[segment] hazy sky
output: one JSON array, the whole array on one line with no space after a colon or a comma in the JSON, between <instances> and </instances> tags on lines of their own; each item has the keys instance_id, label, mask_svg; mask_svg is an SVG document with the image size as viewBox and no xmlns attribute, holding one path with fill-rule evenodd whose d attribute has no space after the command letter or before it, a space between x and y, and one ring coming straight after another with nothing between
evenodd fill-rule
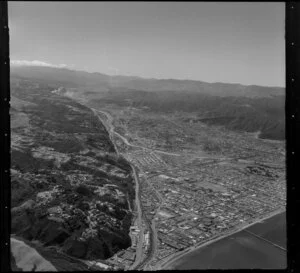
<instances>
[{"instance_id":1,"label":"hazy sky","mask_svg":"<svg viewBox=\"0 0 300 273\"><path fill-rule=\"evenodd\" d=\"M54 64L64 64L75 69L109 74L132 75L157 78L191 79L212 82L223 82L278 86L285 86L285 63L284 24L285 18L284 3L256 3L166 2L84 2L9 2L10 52L12 60L39 61Z\"/></svg>"}]
</instances>

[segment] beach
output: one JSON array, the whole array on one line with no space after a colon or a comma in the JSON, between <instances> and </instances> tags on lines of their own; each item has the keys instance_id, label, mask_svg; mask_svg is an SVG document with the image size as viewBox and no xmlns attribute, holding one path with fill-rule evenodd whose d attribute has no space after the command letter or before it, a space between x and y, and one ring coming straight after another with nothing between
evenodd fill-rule
<instances>
[{"instance_id":1,"label":"beach","mask_svg":"<svg viewBox=\"0 0 300 273\"><path fill-rule=\"evenodd\" d=\"M253 229L255 225L264 221L268 220L273 217L277 215L281 214L286 210L282 209L278 209L262 217L258 218L254 221L250 223L246 223L228 232L222 234L221 236L215 237L208 241L204 243L202 243L198 245L193 246L175 254L170 256L166 259L157 264L156 269L156 270L163 269L168 269L173 268L173 264L178 264L178 261L184 259L184 257L189 255L192 253L199 251L203 248L208 246L221 240L227 238L245 230L252 227L252 229Z\"/></svg>"}]
</instances>

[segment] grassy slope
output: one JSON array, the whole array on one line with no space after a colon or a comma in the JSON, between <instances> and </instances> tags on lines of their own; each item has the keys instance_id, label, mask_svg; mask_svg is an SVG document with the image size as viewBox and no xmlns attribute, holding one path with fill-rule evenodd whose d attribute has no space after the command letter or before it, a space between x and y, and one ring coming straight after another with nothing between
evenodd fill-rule
<instances>
[{"instance_id":1,"label":"grassy slope","mask_svg":"<svg viewBox=\"0 0 300 273\"><path fill-rule=\"evenodd\" d=\"M94 193L90 185L85 185L87 192L79 192L77 187L72 186L66 178L68 174L92 175L90 184L102 186L108 183L113 184L133 200L134 196L134 190L129 165L121 160L116 156L112 156L115 152L112 144L104 127L89 109L67 98L51 93L53 89L47 85L40 85L36 88L34 82L21 80L18 87L12 84L12 95L18 99L22 107L13 104L14 111L25 113L29 120L25 126L12 127L12 167L14 171L12 175L12 232L29 240L38 240L44 244L44 249L52 245L72 255L83 258L106 258L112 255L117 251L130 245L129 228L131 221L131 215L124 204L109 194L100 197ZM90 209L85 203L98 201L109 204L102 207L98 207L98 211L103 213L103 217L114 217L120 222L120 227L115 227L104 220L103 224L97 224L99 234L91 240L81 243L76 239L88 226L87 216ZM78 212L72 214L72 208L70 212L70 219L61 223L49 219L47 210L51 207L63 204L75 206ZM37 193L50 190L57 185L61 190L55 199L43 205L36 199ZM109 165L111 170L117 168L126 174L126 179L111 175L109 171L98 171L98 166ZM48 147L49 152L44 152L44 158L36 158L32 152L43 147ZM57 164L55 156L71 158L65 163ZM55 153L53 158L46 159L52 152L51 147ZM89 150L88 154L80 154L79 151ZM24 143L24 139L30 139L32 144ZM82 165L85 160L89 161L86 166ZM114 211L108 210L108 206L112 206ZM13 125L15 121L14 115L11 120ZM30 102L22 105L21 101Z\"/></svg>"},{"instance_id":2,"label":"grassy slope","mask_svg":"<svg viewBox=\"0 0 300 273\"><path fill-rule=\"evenodd\" d=\"M285 139L285 96L276 96L259 98L233 97L223 97L206 95L193 92L168 92L148 92L133 90L128 90L124 92L117 90L113 90L107 94L106 98L102 98L101 102L115 103L121 105L131 105L135 107L142 107L147 106L151 111L168 112L176 111L191 112L197 113L198 118L192 121L196 122L199 121L214 125L222 125L233 130L239 130L249 132L254 132L261 131L260 137L265 138L282 140Z\"/></svg>"}]
</instances>

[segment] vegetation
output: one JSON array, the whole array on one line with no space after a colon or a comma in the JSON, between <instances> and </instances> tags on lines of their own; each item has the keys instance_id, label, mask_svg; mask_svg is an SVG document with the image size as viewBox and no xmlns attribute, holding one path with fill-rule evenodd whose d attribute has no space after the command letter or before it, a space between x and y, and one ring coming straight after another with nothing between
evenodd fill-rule
<instances>
[{"instance_id":1,"label":"vegetation","mask_svg":"<svg viewBox=\"0 0 300 273\"><path fill-rule=\"evenodd\" d=\"M79 185L81 186L76 187L75 191L80 194L86 196L91 196L92 193L88 187L84 185Z\"/></svg>"},{"instance_id":2,"label":"vegetation","mask_svg":"<svg viewBox=\"0 0 300 273\"><path fill-rule=\"evenodd\" d=\"M108 93L106 97L101 99L101 103L114 103L123 106L130 105L137 108L148 107L149 111L165 113L170 113L175 111L190 112L194 112L198 113L198 118L194 119L193 122L203 122L210 125L220 125L232 130L238 130L248 132L261 132L260 137L280 140L285 139L285 95L265 97L225 97L202 94L197 92L179 91L172 91L172 96L170 96L170 91L149 92L134 90L128 90L127 92L117 91Z\"/></svg>"},{"instance_id":3,"label":"vegetation","mask_svg":"<svg viewBox=\"0 0 300 273\"><path fill-rule=\"evenodd\" d=\"M55 246L57 250L78 258L91 259L104 259L113 255L116 251L130 246L129 227L128 223L132 217L129 211L126 198L133 199L128 201L132 203L134 198L134 187L130 166L126 160L116 155L112 144L105 128L94 115L92 111L70 99L51 92L53 88L44 83L29 81L18 79L19 88L12 83L12 96L18 99L18 105L13 105L15 113L26 113L28 120L27 126L16 126L12 130L12 232L29 241L39 241L46 254L48 247ZM126 196L125 201L118 197L112 188L106 187L106 184L112 185ZM95 189L105 190L107 194L101 195L95 194ZM17 115L13 115L12 123L16 122ZM117 176L120 169L125 176ZM99 202L106 203L94 209ZM109 168L100 169L103 164Z\"/></svg>"}]
</instances>

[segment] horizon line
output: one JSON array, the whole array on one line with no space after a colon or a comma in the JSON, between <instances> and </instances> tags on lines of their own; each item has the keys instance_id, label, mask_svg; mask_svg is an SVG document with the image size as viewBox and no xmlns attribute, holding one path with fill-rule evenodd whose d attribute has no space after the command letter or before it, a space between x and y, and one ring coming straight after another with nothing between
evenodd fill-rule
<instances>
[{"instance_id":1,"label":"horizon line","mask_svg":"<svg viewBox=\"0 0 300 273\"><path fill-rule=\"evenodd\" d=\"M133 75L122 75L118 74L112 75L104 73L97 71L93 72L85 70L73 68L65 64L60 64L58 65L45 62L36 60L32 61L22 60L11 60L10 62L10 66L37 67L46 67L51 68L62 69L72 71L89 73L90 74L100 74L111 77L130 77L142 79L147 80L165 80L186 81L191 81L207 83L211 84L215 84L219 83L224 84L238 85L247 86L256 86L274 88L286 88L286 86L265 85L257 84L245 84L237 82L219 82L221 81L212 82L200 80L191 79L175 78L158 78L148 77Z\"/></svg>"}]
</instances>

